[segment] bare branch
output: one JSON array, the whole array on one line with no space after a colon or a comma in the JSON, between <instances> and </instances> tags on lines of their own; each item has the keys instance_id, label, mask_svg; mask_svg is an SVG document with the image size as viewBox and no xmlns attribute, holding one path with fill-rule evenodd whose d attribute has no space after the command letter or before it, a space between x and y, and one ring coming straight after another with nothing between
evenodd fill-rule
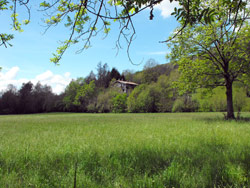
<instances>
[{"instance_id":1,"label":"bare branch","mask_svg":"<svg viewBox=\"0 0 250 188\"><path fill-rule=\"evenodd\" d=\"M184 24L181 28L174 36L169 39L164 41L160 41L160 43L166 43L172 40L180 34L186 26L187 26L190 14L190 0L188 0L187 5L187 16Z\"/></svg>"},{"instance_id":2,"label":"bare branch","mask_svg":"<svg viewBox=\"0 0 250 188\"><path fill-rule=\"evenodd\" d=\"M101 3L97 14L96 17L95 21L90 33L88 38L87 39L86 44L85 42L84 48L86 48L88 43L89 43L95 29L96 29L96 25L100 16L101 10L102 10L103 2L105 0L101 0ZM86 5L85 7L87 7Z\"/></svg>"},{"instance_id":3,"label":"bare branch","mask_svg":"<svg viewBox=\"0 0 250 188\"><path fill-rule=\"evenodd\" d=\"M65 52L68 47L69 47L71 42L72 42L72 39L74 34L77 21L80 15L80 11L78 11L75 19L73 27L72 26L72 31L68 40L66 44L66 47L59 56L58 58L58 62L59 61ZM80 10L84 7L86 7L87 1L88 0L83 1L85 0L81 0L81 5L80 3L79 10Z\"/></svg>"},{"instance_id":4,"label":"bare branch","mask_svg":"<svg viewBox=\"0 0 250 188\"><path fill-rule=\"evenodd\" d=\"M192 41L195 43L207 52L210 56L212 58L217 62L219 63L219 65L217 64L213 61L212 62L220 71L222 67L224 70L224 66L217 58L211 51L198 42L194 40Z\"/></svg>"}]
</instances>

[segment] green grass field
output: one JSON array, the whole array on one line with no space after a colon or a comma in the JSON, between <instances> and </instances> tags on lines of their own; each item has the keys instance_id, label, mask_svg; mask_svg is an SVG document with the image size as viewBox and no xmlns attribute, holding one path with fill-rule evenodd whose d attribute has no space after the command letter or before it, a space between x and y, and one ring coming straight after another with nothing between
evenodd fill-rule
<instances>
[{"instance_id":1,"label":"green grass field","mask_svg":"<svg viewBox=\"0 0 250 188\"><path fill-rule=\"evenodd\" d=\"M18 115L0 116L0 187L39 187L43 188L50 187L118 187L130 188L135 187L182 187L195 187L199 188L206 187L250 187L250 121L223 121L223 113L198 113L166 114L79 114L63 113L53 114ZM246 113L242 116L250 118L250 114Z\"/></svg>"}]
</instances>

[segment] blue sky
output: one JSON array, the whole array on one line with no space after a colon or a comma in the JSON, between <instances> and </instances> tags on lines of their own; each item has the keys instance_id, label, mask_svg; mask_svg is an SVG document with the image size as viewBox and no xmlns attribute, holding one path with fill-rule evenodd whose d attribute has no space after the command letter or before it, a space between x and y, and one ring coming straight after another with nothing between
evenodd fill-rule
<instances>
[{"instance_id":1,"label":"blue sky","mask_svg":"<svg viewBox=\"0 0 250 188\"><path fill-rule=\"evenodd\" d=\"M58 67L49 61L56 49L60 40L62 41L68 37L68 31L62 26L49 29L46 34L42 34L45 28L42 26L41 13L36 12L36 5L32 5L31 23L23 27L24 32L20 33L11 31L10 26L11 21L9 13L4 11L0 12L1 33L14 33L15 37L11 43L14 46L6 48L2 46L0 48L0 67L2 67L0 74L0 91L6 88L8 84L13 84L19 87L23 82L32 81L34 84L39 81L43 84L47 84L52 86L54 92L60 93L71 80L80 77L84 77L88 75L91 70L96 71L97 64L100 62L108 64L110 68L115 67L121 72L127 69L136 71L141 70L148 59L152 58L161 64L166 63L165 55L169 51L166 44L159 43L159 41L166 40L171 32L177 27L177 23L174 18L169 15L173 9L174 4L169 5L169 0L164 0L162 4L157 7L154 12L154 18L151 22L149 19L149 10L145 11L133 18L136 31L136 38L133 42L130 51L131 57L134 63L142 63L137 66L130 63L126 51L127 46L124 43L123 49L119 51L118 56L115 49L114 49L119 30L114 24L111 28L111 31L108 37L103 40L103 34L101 33L91 41L92 47L79 54L75 52L82 47L80 43L71 47L64 55ZM25 16L25 12L21 11L21 16Z\"/></svg>"}]
</instances>

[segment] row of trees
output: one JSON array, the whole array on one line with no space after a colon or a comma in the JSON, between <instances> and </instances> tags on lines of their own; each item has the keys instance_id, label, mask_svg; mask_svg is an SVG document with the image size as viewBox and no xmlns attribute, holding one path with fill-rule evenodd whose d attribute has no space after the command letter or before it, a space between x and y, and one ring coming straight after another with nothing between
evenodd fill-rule
<instances>
[{"instance_id":1,"label":"row of trees","mask_svg":"<svg viewBox=\"0 0 250 188\"><path fill-rule=\"evenodd\" d=\"M19 90L17 90L15 86L11 85L9 85L6 91L2 93L1 97L0 98L0 113L3 114L17 114L36 113L62 111L63 109L62 103L63 95L55 95L52 91L51 87L46 85L42 86L39 82L35 85L34 85L30 82L26 83L25 82Z\"/></svg>"},{"instance_id":2,"label":"row of trees","mask_svg":"<svg viewBox=\"0 0 250 188\"><path fill-rule=\"evenodd\" d=\"M89 75L84 78L79 78L75 80L72 80L63 93L59 95L53 94L51 87L46 85L42 85L38 82L35 86L31 82L23 83L22 87L18 91L15 86L9 85L7 89L0 94L0 114L23 114L30 113L53 112L67 111L72 112L109 112L111 108L106 109L105 105L99 108L103 110L96 110L97 101L97 97L99 93L106 93L106 91L109 87L111 80L125 79L124 75L121 75L118 70L114 68L110 71L108 65L99 63L97 66L97 74L95 75L92 70ZM102 100L102 97L99 97L99 100Z\"/></svg>"},{"instance_id":3,"label":"row of trees","mask_svg":"<svg viewBox=\"0 0 250 188\"><path fill-rule=\"evenodd\" d=\"M113 112L117 113L128 112L138 113L145 112L190 112L201 111L205 112L214 111L219 111L223 112L227 110L227 105L225 93L225 88L221 87L215 88L210 90L200 89L193 93L189 92L179 95L180 91L174 84L179 80L180 76L177 65L171 64L158 65L153 58L147 61L143 71L135 72L126 70L121 74L113 67L110 72L108 65L99 63L97 67L97 75L92 72L84 78L80 78L71 81L63 93L59 95L53 94L50 86L44 86L39 83L35 85L29 82L22 85L18 91L14 86L10 85L6 91L1 94L0 101L0 114L7 114L36 113L47 112L79 112L102 113ZM233 85L234 91L234 108L239 112L243 110L250 111L250 99L248 93L248 88L243 84L238 82ZM125 79L141 84L129 93L125 93L119 88L114 86L114 81L118 79Z\"/></svg>"}]
</instances>

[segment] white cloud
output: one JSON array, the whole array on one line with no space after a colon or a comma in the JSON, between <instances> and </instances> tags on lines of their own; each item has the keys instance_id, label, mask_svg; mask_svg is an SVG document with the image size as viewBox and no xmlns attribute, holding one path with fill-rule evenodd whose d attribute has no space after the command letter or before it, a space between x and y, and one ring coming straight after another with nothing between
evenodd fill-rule
<instances>
[{"instance_id":1,"label":"white cloud","mask_svg":"<svg viewBox=\"0 0 250 188\"><path fill-rule=\"evenodd\" d=\"M53 92L55 93L59 93L58 94L64 91L65 87L66 86L60 85L59 84L57 85L53 88Z\"/></svg>"},{"instance_id":2,"label":"white cloud","mask_svg":"<svg viewBox=\"0 0 250 188\"><path fill-rule=\"evenodd\" d=\"M0 73L0 80L11 80L15 78L19 70L19 67L14 67L12 68L5 73L6 74Z\"/></svg>"},{"instance_id":3,"label":"white cloud","mask_svg":"<svg viewBox=\"0 0 250 188\"><path fill-rule=\"evenodd\" d=\"M165 51L158 51L154 52L149 52L148 55L166 55L167 52Z\"/></svg>"},{"instance_id":4,"label":"white cloud","mask_svg":"<svg viewBox=\"0 0 250 188\"><path fill-rule=\"evenodd\" d=\"M160 4L156 5L155 8L161 11L161 15L165 18L169 17L174 10L175 7L179 7L179 3L175 1L174 0L171 4L169 0L163 0Z\"/></svg>"},{"instance_id":5,"label":"white cloud","mask_svg":"<svg viewBox=\"0 0 250 188\"><path fill-rule=\"evenodd\" d=\"M48 70L48 71L45 72L41 74L36 76L36 79L40 81L43 81L51 79L53 77L53 73L52 72Z\"/></svg>"},{"instance_id":6,"label":"white cloud","mask_svg":"<svg viewBox=\"0 0 250 188\"><path fill-rule=\"evenodd\" d=\"M170 52L167 50L165 51L158 51L144 52L139 52L137 53L141 55L152 56L164 56L168 53Z\"/></svg>"},{"instance_id":7,"label":"white cloud","mask_svg":"<svg viewBox=\"0 0 250 188\"><path fill-rule=\"evenodd\" d=\"M52 87L53 92L59 94L64 91L65 87L69 84L72 79L70 76L71 74L68 72L67 72L62 75L52 73L50 70L48 70L38 75L34 78L29 80L25 78L16 79L16 77L21 68L17 67L13 67L10 69L8 69L8 71L4 73L3 74L3 69L0 73L0 91L5 90L9 84L12 84L19 88L21 87L22 83L26 83L29 81L31 81L34 85L38 83L39 82L43 85L48 85Z\"/></svg>"}]
</instances>

